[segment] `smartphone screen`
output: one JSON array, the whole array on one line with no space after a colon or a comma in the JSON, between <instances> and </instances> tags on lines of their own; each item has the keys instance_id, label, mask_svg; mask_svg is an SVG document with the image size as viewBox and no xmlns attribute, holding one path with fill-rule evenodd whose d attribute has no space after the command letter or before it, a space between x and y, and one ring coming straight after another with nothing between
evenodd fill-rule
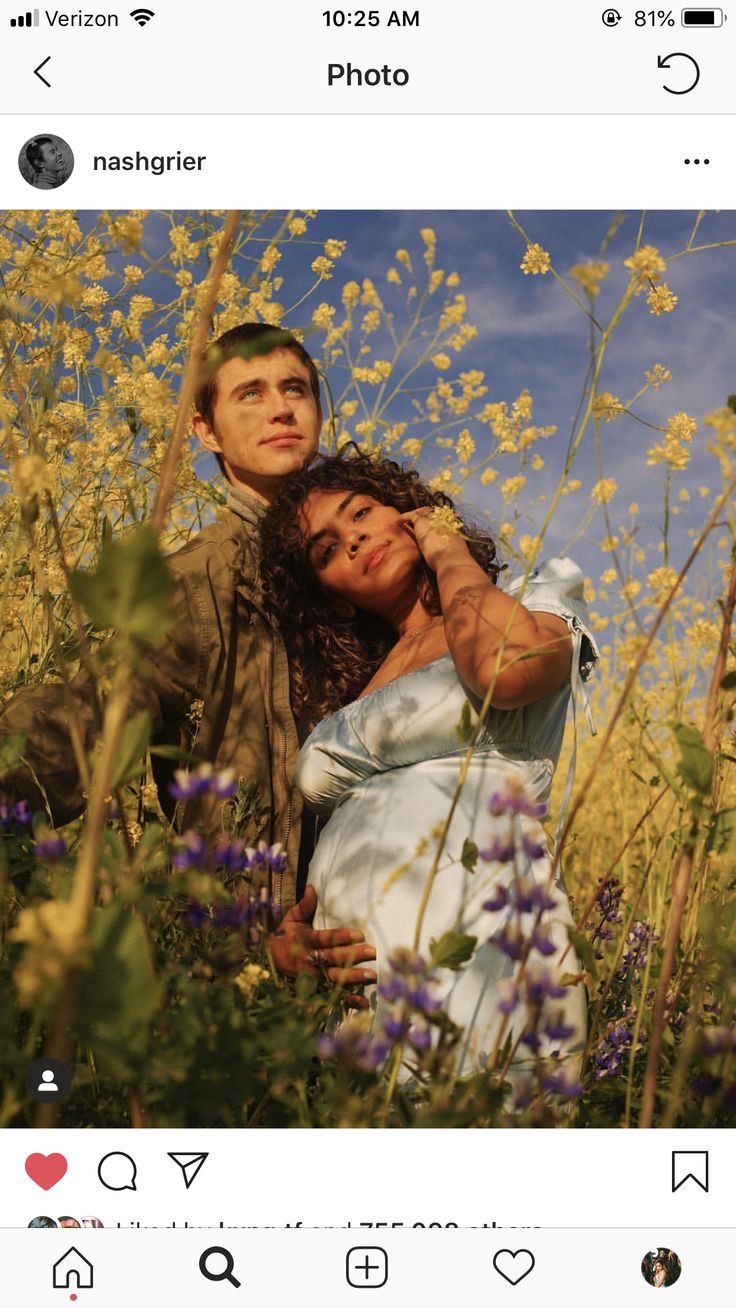
<instances>
[{"instance_id":1,"label":"smartphone screen","mask_svg":"<svg viewBox=\"0 0 736 1308\"><path fill-rule=\"evenodd\" d=\"M28 1303L126 1304L143 1287L189 1306L263 1293L291 1299L375 1288L388 1304L486 1291L497 1300L587 1293L610 1305L680 1283L693 1296L719 1292L724 1233L733 1222L736 1021L735 776L736 215L729 98L735 16L724 9L473 4L344 10L305 4L203 7L161 0L155 9L5 10L0 236L0 1134L3 1291Z\"/></svg>"}]
</instances>

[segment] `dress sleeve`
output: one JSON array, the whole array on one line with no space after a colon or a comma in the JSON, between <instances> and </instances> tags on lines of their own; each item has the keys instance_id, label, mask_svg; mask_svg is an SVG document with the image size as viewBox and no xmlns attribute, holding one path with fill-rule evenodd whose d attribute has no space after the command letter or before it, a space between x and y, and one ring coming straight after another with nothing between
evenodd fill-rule
<instances>
[{"instance_id":1,"label":"dress sleeve","mask_svg":"<svg viewBox=\"0 0 736 1308\"><path fill-rule=\"evenodd\" d=\"M521 601L527 610L549 612L560 616L567 622L576 644L579 648L578 669L581 681L587 682L600 661L600 651L592 631L590 617L584 595L584 579L582 571L569 557L555 557L541 563L534 568L524 584L524 577L512 579L505 588L507 593L513 596L521 595Z\"/></svg>"}]
</instances>

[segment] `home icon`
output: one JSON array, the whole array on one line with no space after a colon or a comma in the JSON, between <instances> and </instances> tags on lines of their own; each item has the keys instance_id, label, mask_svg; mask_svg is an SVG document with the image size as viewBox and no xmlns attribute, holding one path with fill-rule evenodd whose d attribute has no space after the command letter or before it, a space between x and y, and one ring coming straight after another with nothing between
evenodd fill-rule
<instances>
[{"instance_id":1,"label":"home icon","mask_svg":"<svg viewBox=\"0 0 736 1308\"><path fill-rule=\"evenodd\" d=\"M93 1288L93 1265L73 1246L53 1265L53 1287L65 1289Z\"/></svg>"}]
</instances>

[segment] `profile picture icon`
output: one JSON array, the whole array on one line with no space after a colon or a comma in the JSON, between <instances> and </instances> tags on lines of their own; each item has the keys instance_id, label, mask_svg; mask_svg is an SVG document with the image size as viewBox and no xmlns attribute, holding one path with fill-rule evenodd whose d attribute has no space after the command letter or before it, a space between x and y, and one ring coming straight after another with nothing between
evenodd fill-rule
<instances>
[{"instance_id":1,"label":"profile picture icon","mask_svg":"<svg viewBox=\"0 0 736 1308\"><path fill-rule=\"evenodd\" d=\"M681 1260L675 1252L667 1248L661 1247L655 1250L648 1251L642 1260L641 1271L646 1282L655 1288L665 1288L671 1286L679 1279L682 1269Z\"/></svg>"},{"instance_id":2,"label":"profile picture icon","mask_svg":"<svg viewBox=\"0 0 736 1308\"><path fill-rule=\"evenodd\" d=\"M74 157L70 146L63 138L52 134L41 134L30 139L23 145L18 158L19 169L25 181L36 189L45 190L56 189L65 183L72 174L74 166Z\"/></svg>"}]
</instances>

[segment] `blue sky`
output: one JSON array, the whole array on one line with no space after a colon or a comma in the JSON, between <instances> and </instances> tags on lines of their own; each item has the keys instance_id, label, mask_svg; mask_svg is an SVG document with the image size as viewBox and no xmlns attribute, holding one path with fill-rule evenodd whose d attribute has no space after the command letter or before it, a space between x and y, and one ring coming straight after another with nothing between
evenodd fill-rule
<instances>
[{"instance_id":1,"label":"blue sky","mask_svg":"<svg viewBox=\"0 0 736 1308\"><path fill-rule=\"evenodd\" d=\"M386 268L398 246L420 255L419 228L431 226L438 236L438 266L459 272L478 337L461 354L462 366L484 369L489 387L488 400L511 400L526 386L534 396L536 423L558 425L559 435L536 446L548 464L540 477L539 490L551 492L556 484L586 368L587 321L551 276L524 276L519 269L525 243L503 212L324 212L310 225L310 235L348 239L348 248L338 267L341 281L370 274L383 290ZM645 370L658 362L670 368L674 379L638 404L637 411L645 420L664 426L669 415L683 410L701 422L703 415L724 404L736 385L736 254L736 248L695 253L673 263L665 278L680 300L674 313L655 317L649 312L644 295L635 301L608 351L600 386L627 401L643 383ZM621 488L610 506L615 526L632 499L640 504L643 539L657 539L662 507L662 467L646 467L646 450L658 436L626 416L602 427L604 476L615 477ZM575 263L596 257L614 214L609 212L519 212L515 215L527 234L551 253L555 267L564 274ZM595 306L600 321L606 320L629 278L622 264L634 248L640 213L626 215L605 256L612 269ZM657 246L665 257L686 247L696 214L654 211L646 217L642 242ZM562 500L547 536L548 553L564 549L576 533L589 501L583 491ZM675 478L676 487L721 486L717 464L703 450L705 437L700 430L690 467ZM704 502L696 497L672 522L672 563L682 562L688 547L687 528L704 520ZM596 580L603 564L595 542L606 534L600 512L583 540L575 541L573 555ZM736 212L706 215L695 244L736 240ZM497 484L488 488L469 486L467 500L497 519L502 510ZM592 427L574 471L587 488L596 480Z\"/></svg>"}]
</instances>

